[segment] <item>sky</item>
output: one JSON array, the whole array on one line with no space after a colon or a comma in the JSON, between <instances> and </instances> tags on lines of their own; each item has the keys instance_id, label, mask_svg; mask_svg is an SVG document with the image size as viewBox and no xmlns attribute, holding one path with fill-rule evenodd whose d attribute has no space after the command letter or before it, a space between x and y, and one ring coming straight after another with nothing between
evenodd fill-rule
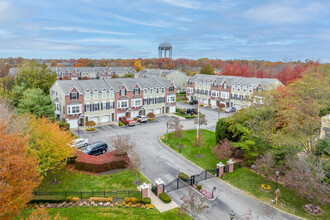
<instances>
[{"instance_id":1,"label":"sky","mask_svg":"<svg viewBox=\"0 0 330 220\"><path fill-rule=\"evenodd\" d=\"M281 0L273 1L249 0L134 0L0 0L0 57L17 57L50 59L89 58L94 59L127 58L156 58L158 54L158 44L164 41L170 42L173 47L173 59L184 58L192 59L205 58L226 60L231 59L263 60L276 61L292 61L310 59L330 62L330 1L326 0Z\"/></svg>"}]
</instances>

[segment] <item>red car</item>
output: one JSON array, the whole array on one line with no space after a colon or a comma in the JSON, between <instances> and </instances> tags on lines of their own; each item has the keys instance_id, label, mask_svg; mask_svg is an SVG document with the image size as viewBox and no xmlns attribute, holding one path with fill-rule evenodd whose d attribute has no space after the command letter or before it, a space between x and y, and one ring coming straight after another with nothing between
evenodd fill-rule
<instances>
[{"instance_id":1,"label":"red car","mask_svg":"<svg viewBox=\"0 0 330 220\"><path fill-rule=\"evenodd\" d=\"M125 115L124 117L120 117L119 120L119 121L123 123L127 126L135 126L136 125L136 121L134 119L126 117Z\"/></svg>"}]
</instances>

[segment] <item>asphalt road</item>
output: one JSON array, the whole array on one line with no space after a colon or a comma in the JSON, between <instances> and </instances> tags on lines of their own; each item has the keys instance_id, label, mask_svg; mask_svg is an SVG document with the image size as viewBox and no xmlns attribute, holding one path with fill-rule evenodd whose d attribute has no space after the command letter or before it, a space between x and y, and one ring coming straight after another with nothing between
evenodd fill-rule
<instances>
[{"instance_id":1,"label":"asphalt road","mask_svg":"<svg viewBox=\"0 0 330 220\"><path fill-rule=\"evenodd\" d=\"M176 178L179 172L183 172L192 175L200 173L202 170L191 162L186 160L160 143L159 138L162 134L166 133L166 127L165 122L167 116L156 117L156 121L138 125L134 127L120 127L113 125L98 127L96 133L88 134L84 132L80 132L80 137L88 138L91 142L100 141L104 141L109 143L109 137L119 134L130 134L135 139L136 143L135 151L140 157L142 165L141 170L147 178L154 182L159 177L167 184ZM227 184L216 178L210 178L199 183L210 192L216 186L215 196L218 198L214 201L206 203L210 208L209 213L199 216L198 219L208 220L219 219L229 219L229 213L232 209L236 215L235 219L245 219L249 209L252 210L254 217L258 216L258 219L298 219L290 215L281 212L274 208L266 205L246 195L231 187ZM218 114L217 110L206 109L202 108L201 112L206 115L209 125L201 127L214 131L216 122L218 118ZM179 199L188 194L189 188L185 187L168 193L175 202L180 205L183 202ZM182 120L183 129L192 129L196 128L192 120ZM191 107L191 106L180 103L178 104L178 108ZM221 113L221 117L225 117L231 114ZM77 133L77 131L72 132Z\"/></svg>"}]
</instances>

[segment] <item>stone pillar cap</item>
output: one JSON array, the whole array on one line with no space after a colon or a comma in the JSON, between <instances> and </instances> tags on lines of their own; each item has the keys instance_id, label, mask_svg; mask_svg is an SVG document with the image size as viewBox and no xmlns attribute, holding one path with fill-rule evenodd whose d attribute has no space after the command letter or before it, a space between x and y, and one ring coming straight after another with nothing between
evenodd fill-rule
<instances>
[{"instance_id":1,"label":"stone pillar cap","mask_svg":"<svg viewBox=\"0 0 330 220\"><path fill-rule=\"evenodd\" d=\"M220 162L216 165L219 167L224 167L225 165L221 162Z\"/></svg>"},{"instance_id":2,"label":"stone pillar cap","mask_svg":"<svg viewBox=\"0 0 330 220\"><path fill-rule=\"evenodd\" d=\"M141 186L140 184L141 189L148 189L149 187L149 185L145 183L144 182Z\"/></svg>"},{"instance_id":3,"label":"stone pillar cap","mask_svg":"<svg viewBox=\"0 0 330 220\"><path fill-rule=\"evenodd\" d=\"M226 162L229 164L235 164L233 163L235 162L230 159L230 160Z\"/></svg>"},{"instance_id":4,"label":"stone pillar cap","mask_svg":"<svg viewBox=\"0 0 330 220\"><path fill-rule=\"evenodd\" d=\"M163 180L159 178L155 181L156 185L160 185L164 184Z\"/></svg>"}]
</instances>

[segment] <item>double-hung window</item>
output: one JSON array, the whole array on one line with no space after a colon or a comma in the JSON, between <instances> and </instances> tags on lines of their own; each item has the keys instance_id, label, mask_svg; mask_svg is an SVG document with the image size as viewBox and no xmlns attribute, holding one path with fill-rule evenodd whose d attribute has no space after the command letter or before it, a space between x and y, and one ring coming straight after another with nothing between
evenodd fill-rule
<instances>
[{"instance_id":1,"label":"double-hung window","mask_svg":"<svg viewBox=\"0 0 330 220\"><path fill-rule=\"evenodd\" d=\"M213 97L219 97L219 91L216 91L212 90L211 95Z\"/></svg>"},{"instance_id":2,"label":"double-hung window","mask_svg":"<svg viewBox=\"0 0 330 220\"><path fill-rule=\"evenodd\" d=\"M98 91L94 91L93 93L93 97L94 99L98 99Z\"/></svg>"},{"instance_id":3,"label":"double-hung window","mask_svg":"<svg viewBox=\"0 0 330 220\"><path fill-rule=\"evenodd\" d=\"M79 99L79 96L77 92L72 92L70 98L72 100Z\"/></svg>"},{"instance_id":4,"label":"double-hung window","mask_svg":"<svg viewBox=\"0 0 330 220\"><path fill-rule=\"evenodd\" d=\"M105 99L106 97L106 91L102 91L102 99Z\"/></svg>"},{"instance_id":5,"label":"double-hung window","mask_svg":"<svg viewBox=\"0 0 330 220\"><path fill-rule=\"evenodd\" d=\"M148 88L145 88L144 91L144 95L147 95L148 93Z\"/></svg>"},{"instance_id":6,"label":"double-hung window","mask_svg":"<svg viewBox=\"0 0 330 220\"><path fill-rule=\"evenodd\" d=\"M90 92L86 92L85 94L85 98L86 100L90 100Z\"/></svg>"}]
</instances>

